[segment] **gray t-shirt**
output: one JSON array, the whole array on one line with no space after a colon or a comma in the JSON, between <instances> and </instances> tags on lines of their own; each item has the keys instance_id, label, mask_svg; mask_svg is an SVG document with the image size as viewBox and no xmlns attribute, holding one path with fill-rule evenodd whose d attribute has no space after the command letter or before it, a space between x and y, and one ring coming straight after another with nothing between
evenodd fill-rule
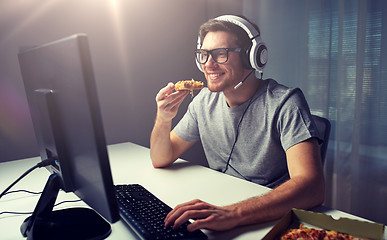
<instances>
[{"instance_id":1,"label":"gray t-shirt","mask_svg":"<svg viewBox=\"0 0 387 240\"><path fill-rule=\"evenodd\" d=\"M202 89L190 104L186 113L174 129L178 136L187 141L192 142L201 140L210 168L269 187L274 187L289 179L285 151L292 146L313 137L319 137L318 131L311 117L310 111L302 91L297 88L289 88L279 84L274 79L263 80L254 97L237 107L230 109L222 92L211 92L206 88Z\"/></svg>"}]
</instances>

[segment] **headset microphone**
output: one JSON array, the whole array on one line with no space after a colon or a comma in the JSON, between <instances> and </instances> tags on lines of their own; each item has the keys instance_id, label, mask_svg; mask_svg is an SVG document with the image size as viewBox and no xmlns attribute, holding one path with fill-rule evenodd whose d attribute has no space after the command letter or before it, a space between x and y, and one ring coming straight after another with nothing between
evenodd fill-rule
<instances>
[{"instance_id":1,"label":"headset microphone","mask_svg":"<svg viewBox=\"0 0 387 240\"><path fill-rule=\"evenodd\" d=\"M247 80L248 77L254 72L255 72L255 70L251 70L253 71L249 71L251 72L240 82L234 87L234 90L238 89L244 82L246 80Z\"/></svg>"}]
</instances>

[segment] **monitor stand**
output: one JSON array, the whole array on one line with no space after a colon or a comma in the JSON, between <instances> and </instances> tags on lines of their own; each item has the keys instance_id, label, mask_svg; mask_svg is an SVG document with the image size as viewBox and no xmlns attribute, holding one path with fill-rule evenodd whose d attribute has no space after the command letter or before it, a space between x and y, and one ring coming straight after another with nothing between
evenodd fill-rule
<instances>
[{"instance_id":1,"label":"monitor stand","mask_svg":"<svg viewBox=\"0 0 387 240\"><path fill-rule=\"evenodd\" d=\"M105 239L111 232L110 224L99 215L92 209L88 208L71 208L52 211L60 188L60 177L54 173L49 177L42 194L32 215L25 220L21 226L21 234L29 240L38 239L67 239Z\"/></svg>"}]
</instances>

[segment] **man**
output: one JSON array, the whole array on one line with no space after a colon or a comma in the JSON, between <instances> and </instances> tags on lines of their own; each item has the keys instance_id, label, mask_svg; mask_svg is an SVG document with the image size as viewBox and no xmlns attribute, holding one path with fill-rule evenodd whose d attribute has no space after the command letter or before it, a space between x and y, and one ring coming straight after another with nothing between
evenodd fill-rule
<instances>
[{"instance_id":1,"label":"man","mask_svg":"<svg viewBox=\"0 0 387 240\"><path fill-rule=\"evenodd\" d=\"M251 73L255 71L250 64L246 64L246 49L251 48L251 40L246 31L232 21L213 19L202 25L199 31L199 48L196 53L200 68L204 72L207 82L207 88L202 89L190 104L186 114L171 132L172 119L176 116L179 106L188 93L187 91L174 91L174 84L170 83L156 95L157 113L150 141L151 147L151 157L154 167L164 167L171 164L197 141L201 140L210 167L222 172L273 188L274 189L265 195L248 199L228 206L215 206L200 200L194 200L177 206L166 216L165 226L177 227L189 219L196 219L188 228L190 232L202 228L216 230L226 230L238 226L264 222L280 218L293 207L305 209L321 204L324 198L324 180L318 142L318 133L312 120L308 106L300 89L291 89L281 85L272 79L266 80L260 79Z\"/></svg>"}]
</instances>

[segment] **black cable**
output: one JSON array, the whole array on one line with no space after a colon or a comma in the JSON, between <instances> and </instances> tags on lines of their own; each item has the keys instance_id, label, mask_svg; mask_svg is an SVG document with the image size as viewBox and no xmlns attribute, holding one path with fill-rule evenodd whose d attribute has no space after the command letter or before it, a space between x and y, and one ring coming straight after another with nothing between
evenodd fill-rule
<instances>
[{"instance_id":1,"label":"black cable","mask_svg":"<svg viewBox=\"0 0 387 240\"><path fill-rule=\"evenodd\" d=\"M4 214L8 214L21 215L29 215L33 213L34 212L17 212L3 211L5 212L0 212L0 215Z\"/></svg>"},{"instance_id":2,"label":"black cable","mask_svg":"<svg viewBox=\"0 0 387 240\"><path fill-rule=\"evenodd\" d=\"M236 129L236 133L234 142L232 146L231 151L229 155L228 160L227 160L225 169L221 172L225 173L227 170L229 166L230 166L244 178L247 180L247 179L234 168L230 165L231 157L235 146L238 139L240 127L240 123L241 124L244 117L249 107L252 102L253 97L254 99L254 94L250 99L248 104L241 117L239 121Z\"/></svg>"},{"instance_id":3,"label":"black cable","mask_svg":"<svg viewBox=\"0 0 387 240\"><path fill-rule=\"evenodd\" d=\"M3 211L5 212L0 212L0 215L5 214L23 215L31 214L34 212L19 212ZM54 205L54 207L55 207L62 204L67 203L79 202L83 200L78 199L76 200L70 200L62 201Z\"/></svg>"},{"instance_id":4,"label":"black cable","mask_svg":"<svg viewBox=\"0 0 387 240\"><path fill-rule=\"evenodd\" d=\"M5 195L16 193L24 192L26 193L33 194L37 195L43 193L41 192L35 192L27 190L24 190L23 189L19 190L9 191L4 194Z\"/></svg>"},{"instance_id":5,"label":"black cable","mask_svg":"<svg viewBox=\"0 0 387 240\"><path fill-rule=\"evenodd\" d=\"M228 167L230 167L242 177L246 180L249 181L251 181L252 180L247 178L243 175L236 169L230 164L232 154L238 138L239 132L239 128L243 118L252 101L252 98L255 96L253 95L249 102L249 103L242 115L242 116L238 124L237 129L236 136L227 161L226 163L226 167L225 168L222 172L224 173L227 171ZM260 80L263 80L263 72L260 72Z\"/></svg>"},{"instance_id":6,"label":"black cable","mask_svg":"<svg viewBox=\"0 0 387 240\"><path fill-rule=\"evenodd\" d=\"M56 159L52 158L48 158L48 159L42 161L37 164L29 169L24 173L9 186L0 194L0 198L5 195L8 191L10 189L18 182L27 175L31 172L37 168L46 167L44 166L53 165L55 163Z\"/></svg>"},{"instance_id":7,"label":"black cable","mask_svg":"<svg viewBox=\"0 0 387 240\"><path fill-rule=\"evenodd\" d=\"M27 175L31 172L37 168L45 167L46 166L55 164L56 160L55 158L49 158L47 159L42 161L38 163L34 166L29 169L25 172L17 179L11 184L0 194L0 198L7 194L21 192L26 192L32 194L41 194L41 192L34 192L26 190L22 190L8 191L10 189L18 182ZM0 212L0 215L5 214L31 214L34 212L19 212L3 211L5 212ZM68 200L60 202L54 205L54 207L64 203L77 202L82 201L79 199L75 200Z\"/></svg>"},{"instance_id":8,"label":"black cable","mask_svg":"<svg viewBox=\"0 0 387 240\"><path fill-rule=\"evenodd\" d=\"M78 200L68 200L62 201L54 205L54 207L55 207L62 204L67 203L81 202L83 200L79 199L76 199Z\"/></svg>"}]
</instances>

